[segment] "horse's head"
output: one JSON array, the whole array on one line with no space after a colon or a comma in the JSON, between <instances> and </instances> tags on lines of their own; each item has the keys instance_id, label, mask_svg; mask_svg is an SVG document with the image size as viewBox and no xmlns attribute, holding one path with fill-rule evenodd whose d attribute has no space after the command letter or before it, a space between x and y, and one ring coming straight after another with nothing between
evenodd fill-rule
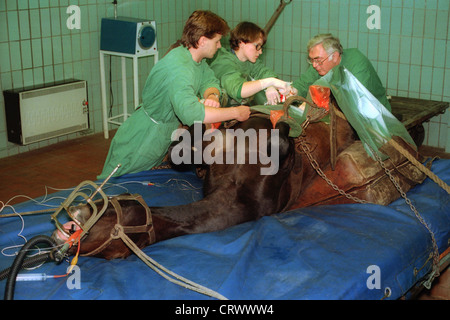
<instances>
[{"instance_id":1,"label":"horse's head","mask_svg":"<svg viewBox=\"0 0 450 320\"><path fill-rule=\"evenodd\" d=\"M130 249L124 244L122 240L117 238L117 233L114 226L119 225L131 228L136 227L147 226L151 227L150 219L147 216L147 209L131 195L123 195L109 201L105 210L98 219L81 239L75 238L78 243L70 248L68 252L69 256L75 253L80 245L79 254L84 255L90 255L107 259L124 258L131 254ZM61 229L59 228L53 232L52 237L55 241L57 245L63 245L80 229L85 231L85 227L89 222L93 215L94 207L88 204L79 204L74 206L69 207L70 215L73 220L63 224ZM150 244L151 240L147 231L139 230L129 236L140 248ZM92 204L96 207L98 215L103 205L103 200ZM110 201L116 201L116 206L112 205ZM121 197L126 199L116 200Z\"/></svg>"},{"instance_id":2,"label":"horse's head","mask_svg":"<svg viewBox=\"0 0 450 320\"><path fill-rule=\"evenodd\" d=\"M76 232L81 229L81 226L85 224L91 216L92 211L89 205L82 204L75 206L69 206L69 214L73 219L65 223L59 228L53 232L52 237L57 245L63 245L69 238L71 236Z\"/></svg>"}]
</instances>

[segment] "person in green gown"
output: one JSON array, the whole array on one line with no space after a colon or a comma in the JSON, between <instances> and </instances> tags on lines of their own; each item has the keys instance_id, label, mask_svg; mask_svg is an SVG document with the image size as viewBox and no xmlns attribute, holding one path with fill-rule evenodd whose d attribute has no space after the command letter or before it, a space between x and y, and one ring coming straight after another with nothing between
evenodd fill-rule
<instances>
[{"instance_id":1,"label":"person in green gown","mask_svg":"<svg viewBox=\"0 0 450 320\"><path fill-rule=\"evenodd\" d=\"M216 56L211 64L211 68L220 82L222 87L228 95L228 106L233 105L246 104L250 105L263 104L275 105L281 102L280 93L286 96L291 93L292 88L289 83L281 80L277 78L277 74L272 70L265 66L259 57L262 53L263 47L267 40L265 31L255 24L251 22L241 22L231 31L229 39L231 50L227 50L223 48L219 49Z\"/></svg>"},{"instance_id":2,"label":"person in green gown","mask_svg":"<svg viewBox=\"0 0 450 320\"><path fill-rule=\"evenodd\" d=\"M382 84L380 79L373 66L366 56L364 56L357 48L343 49L339 39L330 34L319 34L312 38L308 43L307 48L309 57L308 61L311 65L298 79L293 82L293 86L297 89L300 96L306 97L310 86L317 80L328 73L331 70L338 65L342 65L352 73L380 102L389 111L391 111L391 107L386 95L386 90Z\"/></svg>"},{"instance_id":3,"label":"person in green gown","mask_svg":"<svg viewBox=\"0 0 450 320\"><path fill-rule=\"evenodd\" d=\"M234 119L241 121L247 120L250 114L249 106L238 106L231 108L220 108L219 100L221 92L220 83L204 59L212 58L221 46L220 40L222 36L228 33L229 27L225 20L210 11L197 10L189 18L184 27L181 41L182 45L172 50L153 67L144 86L142 97L143 101L141 105L118 129L113 139L101 174L97 177L104 180L120 164L119 168L113 175L117 176L149 170L162 162L170 145L172 133L182 124L188 126L195 122L214 123Z\"/></svg>"}]
</instances>

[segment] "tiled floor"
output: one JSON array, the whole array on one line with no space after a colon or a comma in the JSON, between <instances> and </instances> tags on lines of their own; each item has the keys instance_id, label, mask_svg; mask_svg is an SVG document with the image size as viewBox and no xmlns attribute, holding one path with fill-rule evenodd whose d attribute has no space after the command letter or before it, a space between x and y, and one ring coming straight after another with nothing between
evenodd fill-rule
<instances>
[{"instance_id":1,"label":"tiled floor","mask_svg":"<svg viewBox=\"0 0 450 320\"><path fill-rule=\"evenodd\" d=\"M6 158L0 159L0 201L5 202L14 197L9 204L14 204L29 200L19 194L34 198L45 195L45 186L62 189L76 186L84 180L96 180L96 176L101 172L114 131L112 131L108 140L104 139L103 134L96 134L60 143L26 153ZM436 280L432 290L424 291L418 299L428 299L450 300L450 269L448 269ZM450 158L450 154L443 154L432 148L422 147L420 153L426 156L438 155L442 158ZM50 194L56 190L49 190Z\"/></svg>"},{"instance_id":2,"label":"tiled floor","mask_svg":"<svg viewBox=\"0 0 450 320\"><path fill-rule=\"evenodd\" d=\"M27 200L23 195L33 198L45 195L46 190L46 186L54 188L68 188L73 187L85 180L90 180L95 181L97 176L101 171L108 151L112 136L116 132L111 130L110 139L104 139L103 134L97 134L63 142L22 154L6 158L0 159L0 197L0 201L6 202L13 197L16 196L9 204L19 203ZM53 189L48 192L55 192Z\"/></svg>"}]
</instances>

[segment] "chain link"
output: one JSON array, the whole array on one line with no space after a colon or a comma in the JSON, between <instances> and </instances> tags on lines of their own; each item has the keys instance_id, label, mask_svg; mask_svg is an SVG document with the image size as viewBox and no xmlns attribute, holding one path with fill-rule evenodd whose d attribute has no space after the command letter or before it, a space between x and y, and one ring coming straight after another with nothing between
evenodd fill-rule
<instances>
[{"instance_id":1,"label":"chain link","mask_svg":"<svg viewBox=\"0 0 450 320\"><path fill-rule=\"evenodd\" d=\"M433 272L431 276L427 281L425 286L430 286L433 279L439 276L440 272L439 271L439 252L436 240L433 232L425 220L420 214L406 194L402 189L399 183L395 178L376 152L372 148L372 147L368 145L372 153L375 157L377 161L384 170L386 174L394 185L411 210L422 225L426 228L430 235L432 240L433 252L432 254L433 258Z\"/></svg>"},{"instance_id":2,"label":"chain link","mask_svg":"<svg viewBox=\"0 0 450 320\"><path fill-rule=\"evenodd\" d=\"M437 243L434 234L428 224L423 218L402 189L399 183L376 152L369 146L376 159L399 193L421 224L427 229L431 236L433 249L432 255L433 257L433 271L429 279L424 284L425 287L429 289L434 278L439 276L439 253ZM359 203L365 204L371 202L357 198L341 189L328 178L321 169L319 163L314 158L311 153L311 151L306 142L303 135L298 138L298 140L303 151L308 158L311 165L321 178L325 180L335 191L349 199ZM309 124L309 120L304 127L303 133Z\"/></svg>"},{"instance_id":3,"label":"chain link","mask_svg":"<svg viewBox=\"0 0 450 320\"><path fill-rule=\"evenodd\" d=\"M351 200L358 203L364 203L362 204L369 203L369 202L363 199L360 199L352 195L347 193L343 190L341 189L329 179L321 169L320 166L317 161L313 157L309 148L302 135L298 139L302 148L302 149L308 158L312 167L313 167L320 177L326 181L328 185L329 185L336 191L340 194Z\"/></svg>"}]
</instances>

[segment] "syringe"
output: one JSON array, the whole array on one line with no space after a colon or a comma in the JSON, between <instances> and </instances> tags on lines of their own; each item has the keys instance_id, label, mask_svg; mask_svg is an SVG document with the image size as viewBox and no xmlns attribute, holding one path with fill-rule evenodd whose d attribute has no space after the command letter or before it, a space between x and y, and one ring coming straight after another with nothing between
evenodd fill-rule
<instances>
[{"instance_id":1,"label":"syringe","mask_svg":"<svg viewBox=\"0 0 450 320\"><path fill-rule=\"evenodd\" d=\"M44 281L48 278L55 278L51 275L47 275L44 273L19 273L16 278L16 281Z\"/></svg>"}]
</instances>

